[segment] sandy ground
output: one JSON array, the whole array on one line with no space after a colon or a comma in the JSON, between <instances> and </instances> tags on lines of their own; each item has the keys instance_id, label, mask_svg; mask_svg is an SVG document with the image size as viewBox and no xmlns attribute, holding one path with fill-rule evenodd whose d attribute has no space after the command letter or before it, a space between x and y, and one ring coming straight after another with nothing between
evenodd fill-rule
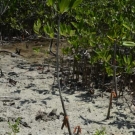
<instances>
[{"instance_id":1,"label":"sandy ground","mask_svg":"<svg viewBox=\"0 0 135 135\"><path fill-rule=\"evenodd\" d=\"M17 135L68 135L68 131L66 127L62 130L61 129L62 124L63 120L63 115L61 115L62 110L62 106L60 101L58 89L52 87L53 81L53 74L55 70L53 67L50 67L50 72L46 72L41 75L41 71L37 70L38 66L39 66L37 62L42 63L36 58L31 61L27 58L21 57L12 57L8 54L4 53L0 53L0 69L2 69L4 76L0 78L0 119L5 119L0 121L0 135L5 135L12 130L9 128L8 121L14 119L21 117L23 122L26 122L28 126L25 126L21 124L19 125L20 131ZM73 93L72 94L72 90L63 90L62 94L67 112L72 132L76 126L80 126L82 130L82 135L93 135L97 129L105 128L107 135L135 135L135 117L134 113L135 111L135 107L133 106L130 107L131 103L131 96L124 92L124 97L121 97L118 101L114 100L113 101L111 112L111 116L109 120L106 120L109 102L109 93L104 93L104 97L102 98L99 90L95 90L95 94L91 96L87 92L82 89ZM35 118L39 112L45 112L49 114L53 109L57 109L56 115L60 117L54 119L46 120L36 120ZM12 85L7 78L17 81L16 85ZM44 70L47 71L47 66ZM14 99L18 97L20 99ZM7 101L12 99L12 101Z\"/></svg>"}]
</instances>

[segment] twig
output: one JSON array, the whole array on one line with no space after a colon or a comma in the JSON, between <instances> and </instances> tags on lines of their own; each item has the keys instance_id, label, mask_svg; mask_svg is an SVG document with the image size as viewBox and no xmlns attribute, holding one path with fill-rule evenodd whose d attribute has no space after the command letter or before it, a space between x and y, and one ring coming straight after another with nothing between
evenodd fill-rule
<instances>
[{"instance_id":1,"label":"twig","mask_svg":"<svg viewBox=\"0 0 135 135\"><path fill-rule=\"evenodd\" d=\"M105 119L109 119L110 117L110 110L112 106L112 93L111 91L109 104L107 115L107 118Z\"/></svg>"},{"instance_id":2,"label":"twig","mask_svg":"<svg viewBox=\"0 0 135 135\"><path fill-rule=\"evenodd\" d=\"M60 97L62 106L64 113L64 114L66 118L67 114L64 103L63 98L61 92L61 88L59 76L59 35L60 25L60 21L61 15L59 15L58 24L58 28L57 41L57 49L56 53L57 51L56 55L56 59L57 65L56 64L57 68L56 67L57 75L57 79L59 90ZM67 125L69 133L69 135L72 135L71 128L70 127L69 120L67 120Z\"/></svg>"}]
</instances>

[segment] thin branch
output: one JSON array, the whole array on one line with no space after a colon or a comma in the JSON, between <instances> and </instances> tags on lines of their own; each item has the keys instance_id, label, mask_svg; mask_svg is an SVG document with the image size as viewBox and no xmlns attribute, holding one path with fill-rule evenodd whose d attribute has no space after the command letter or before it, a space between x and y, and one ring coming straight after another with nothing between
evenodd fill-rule
<instances>
[{"instance_id":1,"label":"thin branch","mask_svg":"<svg viewBox=\"0 0 135 135\"><path fill-rule=\"evenodd\" d=\"M10 0L8 0L7 5L5 6L5 8L3 7L4 8L3 11L1 10L1 17L6 11L8 9L8 5ZM0 7L2 9L2 7ZM1 5L2 6L2 5ZM4 5L3 6L4 6Z\"/></svg>"},{"instance_id":2,"label":"thin branch","mask_svg":"<svg viewBox=\"0 0 135 135\"><path fill-rule=\"evenodd\" d=\"M60 25L60 21L61 15L59 15L58 24L58 28L57 41L57 53L56 58L57 66L56 64L57 68L56 70L57 72L57 79L59 90L60 97L62 105L63 111L66 118L67 114L64 103L63 98L61 92L61 88L59 76L59 37L60 39L59 35ZM71 128L70 127L69 120L67 120L67 125L69 133L69 135L72 135Z\"/></svg>"}]
</instances>

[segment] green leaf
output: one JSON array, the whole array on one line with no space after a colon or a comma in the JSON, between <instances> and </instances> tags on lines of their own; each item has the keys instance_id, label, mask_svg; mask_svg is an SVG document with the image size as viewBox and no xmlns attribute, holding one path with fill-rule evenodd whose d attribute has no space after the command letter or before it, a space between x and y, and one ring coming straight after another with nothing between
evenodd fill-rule
<instances>
[{"instance_id":1,"label":"green leaf","mask_svg":"<svg viewBox=\"0 0 135 135\"><path fill-rule=\"evenodd\" d=\"M124 27L131 31L131 29L125 24L123 24Z\"/></svg>"},{"instance_id":2,"label":"green leaf","mask_svg":"<svg viewBox=\"0 0 135 135\"><path fill-rule=\"evenodd\" d=\"M131 63L132 59L131 55L127 57L127 61L128 65L131 65L132 61Z\"/></svg>"},{"instance_id":3,"label":"green leaf","mask_svg":"<svg viewBox=\"0 0 135 135\"><path fill-rule=\"evenodd\" d=\"M135 45L135 43L131 41L123 41L123 46L130 47L134 47Z\"/></svg>"},{"instance_id":4,"label":"green leaf","mask_svg":"<svg viewBox=\"0 0 135 135\"><path fill-rule=\"evenodd\" d=\"M71 0L70 4L70 8L75 8L80 4L82 3L82 0Z\"/></svg>"},{"instance_id":5,"label":"green leaf","mask_svg":"<svg viewBox=\"0 0 135 135\"><path fill-rule=\"evenodd\" d=\"M131 74L132 72L131 67L129 66L125 68L126 73Z\"/></svg>"},{"instance_id":6,"label":"green leaf","mask_svg":"<svg viewBox=\"0 0 135 135\"><path fill-rule=\"evenodd\" d=\"M40 52L40 48L38 46L37 48L33 48L33 50L34 52L39 53Z\"/></svg>"},{"instance_id":7,"label":"green leaf","mask_svg":"<svg viewBox=\"0 0 135 135\"><path fill-rule=\"evenodd\" d=\"M133 66L135 66L135 61L132 62Z\"/></svg>"},{"instance_id":8,"label":"green leaf","mask_svg":"<svg viewBox=\"0 0 135 135\"><path fill-rule=\"evenodd\" d=\"M125 64L127 64L127 60L126 56L123 57Z\"/></svg>"},{"instance_id":9,"label":"green leaf","mask_svg":"<svg viewBox=\"0 0 135 135\"><path fill-rule=\"evenodd\" d=\"M78 27L77 23L73 22L70 23L76 28L78 28Z\"/></svg>"},{"instance_id":10,"label":"green leaf","mask_svg":"<svg viewBox=\"0 0 135 135\"><path fill-rule=\"evenodd\" d=\"M39 18L34 24L34 32L38 34L39 34L39 31L41 27L41 20Z\"/></svg>"},{"instance_id":11,"label":"green leaf","mask_svg":"<svg viewBox=\"0 0 135 135\"><path fill-rule=\"evenodd\" d=\"M128 65L130 65L131 62L129 58L127 60Z\"/></svg>"},{"instance_id":12,"label":"green leaf","mask_svg":"<svg viewBox=\"0 0 135 135\"><path fill-rule=\"evenodd\" d=\"M60 24L60 34L64 36L66 36L66 28L65 24Z\"/></svg>"},{"instance_id":13,"label":"green leaf","mask_svg":"<svg viewBox=\"0 0 135 135\"><path fill-rule=\"evenodd\" d=\"M75 30L70 30L69 36L71 36L75 35Z\"/></svg>"},{"instance_id":14,"label":"green leaf","mask_svg":"<svg viewBox=\"0 0 135 135\"><path fill-rule=\"evenodd\" d=\"M47 0L47 3L46 3L48 6L52 6L54 4L55 0Z\"/></svg>"},{"instance_id":15,"label":"green leaf","mask_svg":"<svg viewBox=\"0 0 135 135\"><path fill-rule=\"evenodd\" d=\"M109 59L110 61L111 55L109 55L106 60L108 63Z\"/></svg>"},{"instance_id":16,"label":"green leaf","mask_svg":"<svg viewBox=\"0 0 135 135\"><path fill-rule=\"evenodd\" d=\"M48 22L47 25L46 24L43 28L44 32L50 36L52 39L54 36L54 31L52 26L49 26Z\"/></svg>"},{"instance_id":17,"label":"green leaf","mask_svg":"<svg viewBox=\"0 0 135 135\"><path fill-rule=\"evenodd\" d=\"M59 2L59 6L60 12L62 15L63 13L68 11L69 10L69 6L70 0L62 0Z\"/></svg>"},{"instance_id":18,"label":"green leaf","mask_svg":"<svg viewBox=\"0 0 135 135\"><path fill-rule=\"evenodd\" d=\"M106 66L106 71L108 75L109 76L113 76L113 72L112 68L108 66L107 68Z\"/></svg>"}]
</instances>

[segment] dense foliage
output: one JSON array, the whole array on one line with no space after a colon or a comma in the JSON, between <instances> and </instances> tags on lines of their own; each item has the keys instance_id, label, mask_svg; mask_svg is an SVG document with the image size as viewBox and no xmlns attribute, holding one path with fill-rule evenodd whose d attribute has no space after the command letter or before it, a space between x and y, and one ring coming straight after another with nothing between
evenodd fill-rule
<instances>
[{"instance_id":1,"label":"dense foliage","mask_svg":"<svg viewBox=\"0 0 135 135\"><path fill-rule=\"evenodd\" d=\"M67 48L63 49L64 53L70 53L72 48L74 48L76 53L77 54L79 48L92 49L91 58L89 61L92 64L99 62L104 62L106 70L109 75L113 73L112 68L108 63L112 64L113 59L114 45L115 43L117 47L117 54L115 59L117 59L117 64L121 67L125 67L117 70L120 72L127 71L125 72L131 73L131 69L135 66L134 56L134 48L130 46L134 46L135 34L134 29L135 31L135 8L133 0L120 0L122 1L116 0L111 1L109 0L98 0L94 1L88 0L74 0L70 1L70 0L65 1L59 0L56 1L52 0L46 0L48 1L43 0L39 2L39 0L31 1L33 0L21 0L23 1L13 0L12 2L9 0L1 0L0 3L1 10L0 13L0 19L1 31L3 36L12 36L28 32L29 34L33 34L33 26L35 32L40 35L46 36L50 36L52 39L57 33L57 26L58 18L59 14L61 17L60 32L61 36L65 37L71 45ZM131 47L127 49L123 45ZM122 55L126 52L130 52L126 55ZM79 55L75 57L79 59Z\"/></svg>"}]
</instances>

